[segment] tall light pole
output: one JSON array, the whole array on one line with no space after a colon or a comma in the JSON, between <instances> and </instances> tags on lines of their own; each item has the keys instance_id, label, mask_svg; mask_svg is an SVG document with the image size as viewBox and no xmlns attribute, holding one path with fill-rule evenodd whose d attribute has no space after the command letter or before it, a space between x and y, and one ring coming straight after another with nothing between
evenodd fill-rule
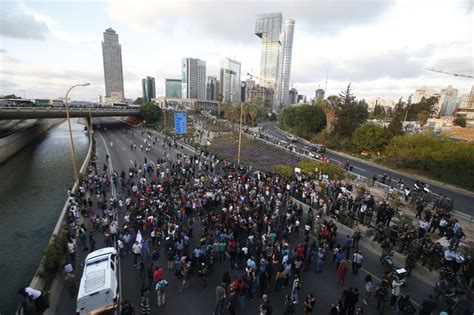
<instances>
[{"instance_id":1,"label":"tall light pole","mask_svg":"<svg viewBox=\"0 0 474 315\"><path fill-rule=\"evenodd\" d=\"M70 118L69 111L68 99L68 95L73 88L81 86L87 86L91 84L89 83L84 83L82 84L78 84L74 85L67 91L65 99L65 103L66 117L68 122L69 136L69 140L71 152L71 156L72 164L74 175L75 180L77 181L79 180L79 176L76 163L76 156L74 144L72 134Z\"/></svg>"},{"instance_id":2,"label":"tall light pole","mask_svg":"<svg viewBox=\"0 0 474 315\"><path fill-rule=\"evenodd\" d=\"M240 126L239 135L238 150L237 163L240 167L240 162L241 144L242 133L243 115L243 102L241 102L240 107Z\"/></svg>"}]
</instances>

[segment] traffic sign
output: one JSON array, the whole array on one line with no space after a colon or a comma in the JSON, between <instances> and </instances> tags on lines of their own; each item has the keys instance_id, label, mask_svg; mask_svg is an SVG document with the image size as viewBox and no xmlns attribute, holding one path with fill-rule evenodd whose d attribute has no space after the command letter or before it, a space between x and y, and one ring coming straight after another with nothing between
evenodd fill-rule
<instances>
[{"instance_id":1,"label":"traffic sign","mask_svg":"<svg viewBox=\"0 0 474 315\"><path fill-rule=\"evenodd\" d=\"M187 132L187 116L186 112L175 112L174 114L175 130L175 134L177 135L186 134Z\"/></svg>"}]
</instances>

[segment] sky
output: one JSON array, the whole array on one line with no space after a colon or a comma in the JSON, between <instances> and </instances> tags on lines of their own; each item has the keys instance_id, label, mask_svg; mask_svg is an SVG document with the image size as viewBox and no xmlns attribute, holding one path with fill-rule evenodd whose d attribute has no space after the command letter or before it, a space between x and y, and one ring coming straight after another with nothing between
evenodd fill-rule
<instances>
[{"instance_id":1,"label":"sky","mask_svg":"<svg viewBox=\"0 0 474 315\"><path fill-rule=\"evenodd\" d=\"M90 86L77 88L69 96L76 100L93 101L105 93L101 44L105 28L112 27L118 34L122 49L125 96L131 99L141 96L141 78L148 76L155 77L157 96L164 95L165 78L180 78L180 60L186 56L206 60L207 75L218 75L220 60L228 56L242 63L242 80L247 79L247 72L259 76L260 52L260 39L254 34L255 16L260 13L281 12L284 19L295 19L295 25L291 79L291 84L300 93L312 98L317 87L326 89L326 95L337 94L350 83L354 94L359 98L383 97L393 99L406 98L422 85L438 90L451 84L462 93L469 93L474 80L426 71L431 68L474 76L473 0L355 0L229 1L225 0L205 1L177 0L172 1L146 0L110 0L98 1L80 0L32 1L24 0L16 1L2 0L0 4L0 95L13 94L28 98L62 98L70 86L88 81Z\"/></svg>"}]
</instances>

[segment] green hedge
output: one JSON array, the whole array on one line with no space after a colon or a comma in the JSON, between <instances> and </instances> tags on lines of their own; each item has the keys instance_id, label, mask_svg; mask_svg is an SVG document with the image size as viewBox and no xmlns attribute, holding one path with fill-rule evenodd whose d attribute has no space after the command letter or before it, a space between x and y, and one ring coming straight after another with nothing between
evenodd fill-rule
<instances>
[{"instance_id":1,"label":"green hedge","mask_svg":"<svg viewBox=\"0 0 474 315\"><path fill-rule=\"evenodd\" d=\"M315 171L317 170L322 170L323 174L328 175L330 180L340 180L351 177L338 166L333 164L328 163L324 163L312 160L306 159L293 166L279 164L274 167L274 170L278 173L286 177L291 177L294 173L294 168L297 167L301 169L305 175L312 174L315 176L320 174Z\"/></svg>"},{"instance_id":2,"label":"green hedge","mask_svg":"<svg viewBox=\"0 0 474 315\"><path fill-rule=\"evenodd\" d=\"M420 135L409 135L393 137L385 149L386 161L400 168L409 168L425 172L437 179L469 189L474 190L474 146L464 143L455 142L444 138L418 134Z\"/></svg>"}]
</instances>

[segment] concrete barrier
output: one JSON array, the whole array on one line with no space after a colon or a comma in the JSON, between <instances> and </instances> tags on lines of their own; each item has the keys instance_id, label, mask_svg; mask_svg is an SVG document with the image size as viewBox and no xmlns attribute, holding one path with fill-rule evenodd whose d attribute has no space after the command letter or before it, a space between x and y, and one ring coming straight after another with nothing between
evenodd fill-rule
<instances>
[{"instance_id":1,"label":"concrete barrier","mask_svg":"<svg viewBox=\"0 0 474 315\"><path fill-rule=\"evenodd\" d=\"M63 289L63 282L62 271L60 271L52 281L50 288L49 286L50 306L46 311L44 315L55 314L55 310L59 300L61 290ZM45 260L44 256L42 256L40 263L30 283L30 287L45 293L45 289L46 281L40 276ZM53 241L54 236L58 234L62 227L68 210L68 201L66 201L62 209L55 227L48 243L48 245ZM88 151L83 163L79 171L80 173L84 173L86 171L93 153L93 141L90 141ZM79 182L76 180L72 188L73 193L77 193L79 186ZM23 311L21 307L19 307L16 314L23 315Z\"/></svg>"}]
</instances>

